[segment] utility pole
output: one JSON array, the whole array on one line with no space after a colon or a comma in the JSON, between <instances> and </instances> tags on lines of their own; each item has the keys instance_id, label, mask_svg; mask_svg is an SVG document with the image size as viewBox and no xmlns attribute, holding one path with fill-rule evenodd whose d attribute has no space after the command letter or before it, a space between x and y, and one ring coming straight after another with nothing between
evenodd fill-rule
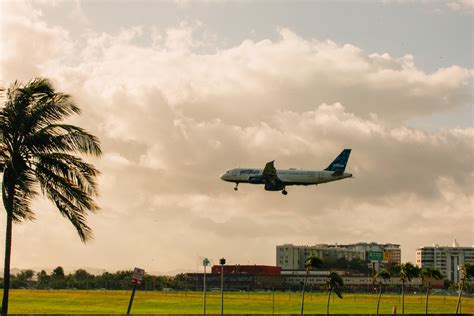
<instances>
[{"instance_id":1,"label":"utility pole","mask_svg":"<svg viewBox=\"0 0 474 316\"><path fill-rule=\"evenodd\" d=\"M375 261L372 261L372 291L370 292L375 293L375 274L376 276L375 271Z\"/></svg>"},{"instance_id":2,"label":"utility pole","mask_svg":"<svg viewBox=\"0 0 474 316\"><path fill-rule=\"evenodd\" d=\"M224 313L224 266L226 262L226 260L225 258L221 258L220 260L221 270L221 315L225 314Z\"/></svg>"},{"instance_id":3,"label":"utility pole","mask_svg":"<svg viewBox=\"0 0 474 316\"><path fill-rule=\"evenodd\" d=\"M203 260L204 271L203 280L203 315L206 315L206 268L210 263L209 259L205 258Z\"/></svg>"},{"instance_id":4,"label":"utility pole","mask_svg":"<svg viewBox=\"0 0 474 316\"><path fill-rule=\"evenodd\" d=\"M275 313L275 289L273 286L272 293L272 315L276 314Z\"/></svg>"}]
</instances>

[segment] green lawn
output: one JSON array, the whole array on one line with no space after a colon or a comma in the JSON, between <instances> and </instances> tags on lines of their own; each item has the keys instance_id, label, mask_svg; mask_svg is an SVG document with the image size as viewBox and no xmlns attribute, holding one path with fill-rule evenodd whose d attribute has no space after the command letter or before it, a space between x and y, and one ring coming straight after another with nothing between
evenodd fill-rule
<instances>
[{"instance_id":1,"label":"green lawn","mask_svg":"<svg viewBox=\"0 0 474 316\"><path fill-rule=\"evenodd\" d=\"M122 291L38 290L11 290L9 312L18 314L27 313L46 313L50 314L89 313L101 314L108 313L126 313L131 292ZM203 313L203 302L202 293L190 292L151 292L137 291L131 313L151 313L162 314L171 313L180 314ZM230 292L225 294L225 313L239 314L264 313L271 314L273 310L272 293L242 293ZM376 303L376 295L348 294L342 300L337 298L331 299L330 313L375 313ZM300 310L300 302L301 298L299 293L288 293L276 292L275 297L274 313L297 314ZM457 298L453 296L430 296L430 313L454 313ZM307 293L305 300L305 313L326 313L327 296L321 293L315 294ZM424 297L420 295L410 295L405 297L405 313L424 313ZM382 297L380 313L391 313L393 306L397 306L397 312L401 313L401 306L398 295L386 295ZM207 310L209 314L220 314L220 293L208 293ZM474 298L463 298L463 313L474 313Z\"/></svg>"}]
</instances>

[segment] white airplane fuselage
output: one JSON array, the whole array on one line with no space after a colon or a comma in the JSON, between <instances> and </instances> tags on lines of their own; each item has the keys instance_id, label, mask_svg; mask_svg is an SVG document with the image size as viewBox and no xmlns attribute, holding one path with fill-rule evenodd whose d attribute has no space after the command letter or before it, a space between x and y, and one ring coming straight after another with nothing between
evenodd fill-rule
<instances>
[{"instance_id":1,"label":"white airplane fuselage","mask_svg":"<svg viewBox=\"0 0 474 316\"><path fill-rule=\"evenodd\" d=\"M330 182L352 177L351 173L344 173L340 175L333 175L335 172L323 170L319 171L311 170L285 169L276 169L277 177L286 185L317 185L317 184ZM262 176L263 172L263 169L246 168L234 168L221 175L221 179L228 182L262 184L257 182L252 182L251 178L255 176Z\"/></svg>"}]
</instances>

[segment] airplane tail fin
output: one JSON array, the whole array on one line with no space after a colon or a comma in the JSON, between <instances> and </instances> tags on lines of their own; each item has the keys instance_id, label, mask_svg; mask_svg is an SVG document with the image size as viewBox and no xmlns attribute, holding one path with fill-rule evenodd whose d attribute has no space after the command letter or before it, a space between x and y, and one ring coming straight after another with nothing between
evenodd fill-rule
<instances>
[{"instance_id":1,"label":"airplane tail fin","mask_svg":"<svg viewBox=\"0 0 474 316\"><path fill-rule=\"evenodd\" d=\"M334 172L333 175L341 175L344 173L351 151L351 149L344 149L337 157L325 170Z\"/></svg>"}]
</instances>

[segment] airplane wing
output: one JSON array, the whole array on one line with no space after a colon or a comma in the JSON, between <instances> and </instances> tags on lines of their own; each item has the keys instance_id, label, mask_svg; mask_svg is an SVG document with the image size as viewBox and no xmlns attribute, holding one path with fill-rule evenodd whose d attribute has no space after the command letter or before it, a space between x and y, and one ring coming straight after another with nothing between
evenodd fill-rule
<instances>
[{"instance_id":1,"label":"airplane wing","mask_svg":"<svg viewBox=\"0 0 474 316\"><path fill-rule=\"evenodd\" d=\"M268 183L276 183L283 182L278 178L277 174L276 169L274 166L274 161L271 161L266 164L262 174L262 176L266 181Z\"/></svg>"}]
</instances>

